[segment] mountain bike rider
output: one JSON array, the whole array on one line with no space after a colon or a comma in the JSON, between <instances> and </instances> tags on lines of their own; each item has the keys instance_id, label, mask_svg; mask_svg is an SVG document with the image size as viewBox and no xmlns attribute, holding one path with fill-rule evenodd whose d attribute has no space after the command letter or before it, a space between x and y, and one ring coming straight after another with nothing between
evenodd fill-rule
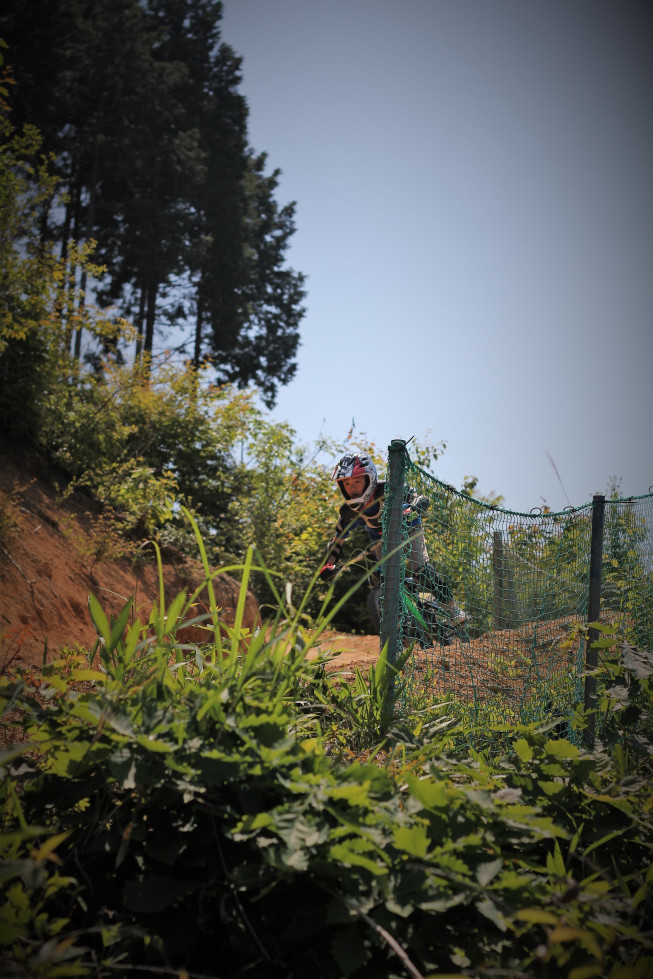
<instances>
[{"instance_id":1,"label":"mountain bike rider","mask_svg":"<svg viewBox=\"0 0 653 979\"><path fill-rule=\"evenodd\" d=\"M336 564L340 557L346 537L356 526L367 530L371 543L365 554L375 562L380 561L382 542L382 518L385 493L385 481L378 480L376 468L370 457L365 454L345 454L336 465L332 476L345 500L340 507L335 533L328 543L326 561L319 573L320 579L327 581L334 576ZM455 605L450 584L438 574L429 559L420 516L431 505L428 497L419 495L409 488L404 501L404 515L412 513L410 543L407 564L412 573L421 575L430 591L441 605L452 625L461 625L466 619L465 613Z\"/></svg>"}]
</instances>

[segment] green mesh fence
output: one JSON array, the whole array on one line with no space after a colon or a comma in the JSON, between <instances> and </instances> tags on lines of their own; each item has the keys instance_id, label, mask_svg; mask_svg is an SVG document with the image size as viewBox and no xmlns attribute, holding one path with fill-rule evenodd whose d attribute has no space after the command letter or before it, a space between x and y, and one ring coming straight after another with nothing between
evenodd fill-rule
<instances>
[{"instance_id":1,"label":"green mesh fence","mask_svg":"<svg viewBox=\"0 0 653 979\"><path fill-rule=\"evenodd\" d=\"M447 697L465 707L477 723L515 723L568 715L573 705L583 701L584 640L577 626L587 625L593 503L559 512L516 513L483 503L442 483L411 461L402 441L390 447L384 518L384 567L382 573L382 642L388 641L391 660L412 643L414 649L403 670L405 696L413 701L423 695ZM653 649L653 494L636 498L605 501L600 621L614 624L621 636L644 648Z\"/></svg>"}]
</instances>

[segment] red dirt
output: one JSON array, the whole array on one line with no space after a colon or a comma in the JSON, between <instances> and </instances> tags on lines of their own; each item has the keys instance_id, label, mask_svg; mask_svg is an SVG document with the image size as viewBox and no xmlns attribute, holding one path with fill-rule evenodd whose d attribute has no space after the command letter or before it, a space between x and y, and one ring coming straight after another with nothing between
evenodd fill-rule
<instances>
[{"instance_id":1,"label":"red dirt","mask_svg":"<svg viewBox=\"0 0 653 979\"><path fill-rule=\"evenodd\" d=\"M379 653L379 637L375 635L359 635L347 634L329 630L321 636L316 650L309 653L309 659L316 658L319 653L327 652L334 655L329 664L329 669L352 672L358 667L365 672L371 664L376 663Z\"/></svg>"},{"instance_id":2,"label":"red dirt","mask_svg":"<svg viewBox=\"0 0 653 979\"><path fill-rule=\"evenodd\" d=\"M57 474L38 456L0 447L0 667L4 673L10 665L41 665L47 643L47 661L54 659L63 648L78 645L91 649L97 636L88 611L88 595L94 593L108 616L115 615L132 595L137 616L147 622L153 601L159 598L158 571L152 548L151 560L135 562L130 558L95 561L91 553L95 543L112 540L102 528L100 509L89 496L76 492L63 501L58 497ZM181 557L164 561L163 574L167 604L183 589L188 595L205 579L200 563ZM235 580L225 575L215 579L216 600L222 609L221 618L228 623L233 622L239 587ZM250 628L256 621L259 606L253 594L248 594L243 625ZM190 641L206 641L206 631L197 628L188 630L184 637Z\"/></svg>"},{"instance_id":3,"label":"red dirt","mask_svg":"<svg viewBox=\"0 0 653 979\"><path fill-rule=\"evenodd\" d=\"M146 620L159 592L158 573L155 561L134 563L130 558L94 561L90 551L102 530L100 510L91 498L79 492L62 501L56 483L63 487L66 483L40 456L0 445L0 669L4 672L11 666L41 666L47 642L47 661L54 660L63 648L77 645L91 649L97 636L88 611L88 594L95 594L108 616L115 615L131 595L141 621ZM337 652L332 668L350 668L353 663L365 667L378 656L379 641L377 636L354 636L330 631L322 638L321 649ZM200 563L181 557L164 562L165 601L170 602L181 589L190 592L205 579ZM224 622L233 622L239 584L226 574L216 579L216 595ZM249 594L243 624L250 629L255 623L259 607L253 594ZM196 629L185 634L188 641L206 641L206 632Z\"/></svg>"}]
</instances>

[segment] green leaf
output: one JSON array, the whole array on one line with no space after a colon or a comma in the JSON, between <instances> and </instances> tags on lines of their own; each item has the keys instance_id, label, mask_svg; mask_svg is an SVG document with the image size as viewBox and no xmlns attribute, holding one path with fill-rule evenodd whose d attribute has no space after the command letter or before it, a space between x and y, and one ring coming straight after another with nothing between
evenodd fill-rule
<instances>
[{"instance_id":1,"label":"green leaf","mask_svg":"<svg viewBox=\"0 0 653 979\"><path fill-rule=\"evenodd\" d=\"M559 920L557 916L550 912L540 908L523 908L516 911L514 915L516 919L536 924L557 925Z\"/></svg>"},{"instance_id":2,"label":"green leaf","mask_svg":"<svg viewBox=\"0 0 653 979\"><path fill-rule=\"evenodd\" d=\"M533 757L533 751L528 742L523 739L519 739L513 743L513 747L519 758L523 761L530 761Z\"/></svg>"},{"instance_id":3,"label":"green leaf","mask_svg":"<svg viewBox=\"0 0 653 979\"><path fill-rule=\"evenodd\" d=\"M58 845L70 836L71 830L61 832L50 837L36 850L33 853L34 858L38 860L44 860L51 856Z\"/></svg>"},{"instance_id":4,"label":"green leaf","mask_svg":"<svg viewBox=\"0 0 653 979\"><path fill-rule=\"evenodd\" d=\"M167 611L165 619L165 626L164 635L168 635L179 626L178 620L186 598L186 594L182 591L174 598Z\"/></svg>"},{"instance_id":5,"label":"green leaf","mask_svg":"<svg viewBox=\"0 0 653 979\"><path fill-rule=\"evenodd\" d=\"M71 768L79 763L87 754L89 750L89 743L82 741L70 741L65 748L61 747L49 757L48 771L52 774L67 777L71 774Z\"/></svg>"},{"instance_id":6,"label":"green leaf","mask_svg":"<svg viewBox=\"0 0 653 979\"><path fill-rule=\"evenodd\" d=\"M234 838L239 839L243 839L260 829L265 828L274 827L275 823L273 816L267 812L261 812L254 815L247 815L240 820L233 832Z\"/></svg>"},{"instance_id":7,"label":"green leaf","mask_svg":"<svg viewBox=\"0 0 653 979\"><path fill-rule=\"evenodd\" d=\"M606 835L590 844L584 851L584 856L586 857L594 850L604 845L614 839L624 834L625 829L619 829L609 833Z\"/></svg>"},{"instance_id":8,"label":"green leaf","mask_svg":"<svg viewBox=\"0 0 653 979\"><path fill-rule=\"evenodd\" d=\"M480 885L484 887L499 873L503 865L503 859L500 857L492 861L480 864L477 869L476 874L477 879Z\"/></svg>"},{"instance_id":9,"label":"green leaf","mask_svg":"<svg viewBox=\"0 0 653 979\"><path fill-rule=\"evenodd\" d=\"M411 826L402 826L395 829L393 836L395 846L399 849L421 859L426 857L429 846L428 828L423 824L415 824Z\"/></svg>"},{"instance_id":10,"label":"green leaf","mask_svg":"<svg viewBox=\"0 0 653 979\"><path fill-rule=\"evenodd\" d=\"M477 910L496 925L502 932L507 930L508 926L507 922L504 916L495 904L488 898L475 903Z\"/></svg>"},{"instance_id":11,"label":"green leaf","mask_svg":"<svg viewBox=\"0 0 653 979\"><path fill-rule=\"evenodd\" d=\"M106 646L110 648L111 631L108 620L99 602L93 594L89 594L88 599L89 609L92 621L99 637L104 640Z\"/></svg>"},{"instance_id":12,"label":"green leaf","mask_svg":"<svg viewBox=\"0 0 653 979\"><path fill-rule=\"evenodd\" d=\"M408 776L406 780L412 795L427 809L441 809L446 807L450 802L450 794L446 784L442 781L433 779L422 779L412 776Z\"/></svg>"},{"instance_id":13,"label":"green leaf","mask_svg":"<svg viewBox=\"0 0 653 979\"><path fill-rule=\"evenodd\" d=\"M174 751L174 746L168 743L156 738L152 735L139 734L136 739L137 743L151 751L157 753L170 753Z\"/></svg>"},{"instance_id":14,"label":"green leaf","mask_svg":"<svg viewBox=\"0 0 653 979\"><path fill-rule=\"evenodd\" d=\"M566 874L566 870L559 844L556 839L554 846L553 854L547 854L546 862L547 866L547 871L552 874L559 877L564 877Z\"/></svg>"},{"instance_id":15,"label":"green leaf","mask_svg":"<svg viewBox=\"0 0 653 979\"><path fill-rule=\"evenodd\" d=\"M343 800L354 806L359 806L372 807L374 803L370 796L370 781L368 780L360 784L355 784L351 783L338 786L334 786L329 789L329 795L331 799Z\"/></svg>"},{"instance_id":16,"label":"green leaf","mask_svg":"<svg viewBox=\"0 0 653 979\"><path fill-rule=\"evenodd\" d=\"M72 680L79 682L105 682L107 679L107 674L101 671L94 670L90 669L80 668L72 671Z\"/></svg>"},{"instance_id":17,"label":"green leaf","mask_svg":"<svg viewBox=\"0 0 653 979\"><path fill-rule=\"evenodd\" d=\"M380 651L374 671L374 682L377 689L380 685L387 665L387 642Z\"/></svg>"},{"instance_id":18,"label":"green leaf","mask_svg":"<svg viewBox=\"0 0 653 979\"><path fill-rule=\"evenodd\" d=\"M329 855L332 860L338 861L348 866L359 866L366 869L375 876L380 876L388 874L388 869L380 859L374 860L368 857L352 848L356 841L349 841L346 843L337 843L331 846L329 851Z\"/></svg>"},{"instance_id":19,"label":"green leaf","mask_svg":"<svg viewBox=\"0 0 653 979\"><path fill-rule=\"evenodd\" d=\"M538 786L547 796L552 797L559 794L561 792L566 788L562 782L548 781L540 780Z\"/></svg>"},{"instance_id":20,"label":"green leaf","mask_svg":"<svg viewBox=\"0 0 653 979\"><path fill-rule=\"evenodd\" d=\"M632 815L632 804L627 800L605 794L594 794L585 790L582 790L588 798L596 802L600 802L613 807L629 815Z\"/></svg>"},{"instance_id":21,"label":"green leaf","mask_svg":"<svg viewBox=\"0 0 653 979\"><path fill-rule=\"evenodd\" d=\"M554 740L548 740L545 745L546 754L552 755L558 758L578 758L579 754L579 748L564 739L558 739Z\"/></svg>"},{"instance_id":22,"label":"green leaf","mask_svg":"<svg viewBox=\"0 0 653 979\"><path fill-rule=\"evenodd\" d=\"M130 615L132 610L132 601L130 598L124 605L114 623L111 633L109 645L112 650L116 648L121 641Z\"/></svg>"},{"instance_id":23,"label":"green leaf","mask_svg":"<svg viewBox=\"0 0 653 979\"><path fill-rule=\"evenodd\" d=\"M131 738L135 734L131 719L128 714L110 714L105 717L106 723L112 728L120 734Z\"/></svg>"}]
</instances>

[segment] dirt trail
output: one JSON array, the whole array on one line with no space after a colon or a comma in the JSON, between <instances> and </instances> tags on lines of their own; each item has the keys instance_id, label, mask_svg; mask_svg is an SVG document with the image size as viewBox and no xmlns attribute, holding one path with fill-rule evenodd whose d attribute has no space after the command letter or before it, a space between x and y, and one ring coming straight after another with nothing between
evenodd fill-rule
<instances>
[{"instance_id":1,"label":"dirt trail","mask_svg":"<svg viewBox=\"0 0 653 979\"><path fill-rule=\"evenodd\" d=\"M379 653L379 637L375 635L354 635L328 630L320 637L318 648L309 651L308 659L313 659L322 653L334 654L329 663L329 669L353 671L357 666L364 671L373 663L377 661Z\"/></svg>"}]
</instances>

